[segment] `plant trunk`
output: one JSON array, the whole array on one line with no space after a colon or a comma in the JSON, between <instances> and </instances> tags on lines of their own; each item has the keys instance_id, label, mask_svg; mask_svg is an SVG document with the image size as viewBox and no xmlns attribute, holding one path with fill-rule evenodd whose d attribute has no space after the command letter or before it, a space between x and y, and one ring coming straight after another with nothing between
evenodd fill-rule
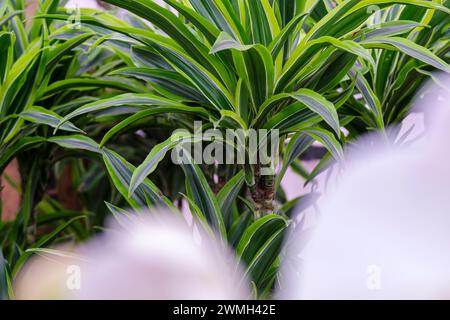
<instances>
[{"instance_id":1,"label":"plant trunk","mask_svg":"<svg viewBox=\"0 0 450 320\"><path fill-rule=\"evenodd\" d=\"M259 217L273 212L274 207L273 204L275 196L275 175L261 175L261 169L260 164L256 164L254 167L255 187L251 189L251 195L253 202L255 206L256 216Z\"/></svg>"}]
</instances>

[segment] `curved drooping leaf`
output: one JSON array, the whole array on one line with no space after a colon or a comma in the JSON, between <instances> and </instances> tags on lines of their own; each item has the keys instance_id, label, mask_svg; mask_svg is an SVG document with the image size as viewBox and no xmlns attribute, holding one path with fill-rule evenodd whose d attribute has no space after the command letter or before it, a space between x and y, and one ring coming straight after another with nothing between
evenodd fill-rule
<instances>
[{"instance_id":1,"label":"curved drooping leaf","mask_svg":"<svg viewBox=\"0 0 450 320\"><path fill-rule=\"evenodd\" d=\"M393 49L398 50L410 56L436 68L445 72L450 73L450 68L449 64L444 61L440 58L436 56L433 52L428 49L417 44L410 40L404 38L398 37L377 37L361 41L362 45L371 48L378 48Z\"/></svg>"},{"instance_id":2,"label":"curved drooping leaf","mask_svg":"<svg viewBox=\"0 0 450 320\"><path fill-rule=\"evenodd\" d=\"M222 32L213 46L210 53L214 53L229 49L232 49L233 55L233 59L237 72L246 85L252 99L254 106L257 107L272 95L274 82L274 66L272 57L269 51L263 46L259 44L251 45L243 45L226 33Z\"/></svg>"},{"instance_id":3,"label":"curved drooping leaf","mask_svg":"<svg viewBox=\"0 0 450 320\"><path fill-rule=\"evenodd\" d=\"M293 31L297 28L300 23L303 23L303 20L307 17L308 13L301 13L295 17L281 30L279 35L275 38L272 41L268 47L268 48L271 52L273 59L277 59L276 58L283 48L285 46L286 42L291 35Z\"/></svg>"},{"instance_id":4,"label":"curved drooping leaf","mask_svg":"<svg viewBox=\"0 0 450 320\"><path fill-rule=\"evenodd\" d=\"M221 80L220 80L197 62L190 57L184 54L179 50L158 44L154 43L153 48L170 63L170 65L192 83L215 107L217 110L226 109L233 110L233 98L229 92L229 88L225 87ZM220 79L226 80L228 76L228 71ZM233 87L230 83L228 86Z\"/></svg>"},{"instance_id":5,"label":"curved drooping leaf","mask_svg":"<svg viewBox=\"0 0 450 320\"><path fill-rule=\"evenodd\" d=\"M9 12L9 13L3 16L2 14L2 18L0 20L0 28L10 20L16 16L22 13L22 11L12 11L14 12Z\"/></svg>"},{"instance_id":6,"label":"curved drooping leaf","mask_svg":"<svg viewBox=\"0 0 450 320\"><path fill-rule=\"evenodd\" d=\"M220 35L220 30L214 25L215 24L191 8L182 4L176 0L163 0L167 3L174 8L181 14L185 17L201 31L211 44L215 42L216 38Z\"/></svg>"},{"instance_id":7,"label":"curved drooping leaf","mask_svg":"<svg viewBox=\"0 0 450 320\"><path fill-rule=\"evenodd\" d=\"M342 2L332 10L324 17L314 25L302 41L301 45L313 39L316 39L327 34L331 36L338 37L345 35L355 29L366 21L373 14L373 10L367 10L372 6L377 6L377 9L383 9L394 4L402 4L431 9L439 10L445 12L450 13L450 10L443 6L432 1L414 0L366 0L362 1L358 0L348 0Z\"/></svg>"},{"instance_id":8,"label":"curved drooping leaf","mask_svg":"<svg viewBox=\"0 0 450 320\"><path fill-rule=\"evenodd\" d=\"M301 132L305 133L323 144L333 156L338 161L343 159L344 155L342 147L340 143L336 139L333 134L328 131L321 128L310 128L308 129L302 129Z\"/></svg>"},{"instance_id":9,"label":"curved drooping leaf","mask_svg":"<svg viewBox=\"0 0 450 320\"><path fill-rule=\"evenodd\" d=\"M68 90L73 91L78 91L85 90L87 91L98 88L111 88L126 92L142 92L143 88L139 88L131 84L125 82L118 79L106 79L84 78L75 78L73 79L67 79L58 81L53 83L47 87L44 94L46 98L47 98L59 92Z\"/></svg>"},{"instance_id":10,"label":"curved drooping leaf","mask_svg":"<svg viewBox=\"0 0 450 320\"><path fill-rule=\"evenodd\" d=\"M62 57L75 48L86 41L95 35L92 33L83 33L68 40L56 46L53 50L49 51L47 63L45 67L47 72L53 69Z\"/></svg>"},{"instance_id":11,"label":"curved drooping leaf","mask_svg":"<svg viewBox=\"0 0 450 320\"><path fill-rule=\"evenodd\" d=\"M419 27L428 27L420 23L414 21L400 20L396 20L394 21L389 21L381 23L377 25L371 26L367 28L362 30L362 35L355 40L357 41L370 39L380 37L384 37L388 36L390 37L407 33Z\"/></svg>"},{"instance_id":12,"label":"curved drooping leaf","mask_svg":"<svg viewBox=\"0 0 450 320\"><path fill-rule=\"evenodd\" d=\"M369 51L359 44L351 40L341 40L328 36L323 36L323 37L310 41L304 46L300 46L295 50L286 63L278 80L275 87L275 92L278 93L291 86L298 78L301 75L300 70L322 49L332 47L349 53L367 60L371 65L375 65L374 60Z\"/></svg>"},{"instance_id":13,"label":"curved drooping leaf","mask_svg":"<svg viewBox=\"0 0 450 320\"><path fill-rule=\"evenodd\" d=\"M237 197L244 183L245 179L244 171L242 169L232 178L224 185L217 195L218 202L222 212L230 208L233 202Z\"/></svg>"},{"instance_id":14,"label":"curved drooping leaf","mask_svg":"<svg viewBox=\"0 0 450 320\"><path fill-rule=\"evenodd\" d=\"M195 36L180 19L169 10L152 1L140 0L133 1L119 0L107 0L107 2L127 10L149 21L162 30L178 43L193 59L211 72L218 66L218 62L207 56L208 50L204 44L200 41Z\"/></svg>"},{"instance_id":15,"label":"curved drooping leaf","mask_svg":"<svg viewBox=\"0 0 450 320\"><path fill-rule=\"evenodd\" d=\"M306 151L313 143L314 139L307 135L302 133L297 133L291 137L289 142L286 148L283 158L283 163L280 171L277 176L276 184L277 188L280 184L287 170L294 160L298 159L298 157Z\"/></svg>"},{"instance_id":16,"label":"curved drooping leaf","mask_svg":"<svg viewBox=\"0 0 450 320\"><path fill-rule=\"evenodd\" d=\"M240 258L247 266L246 273L252 274L252 279L258 285L264 273L267 269L274 261L278 257L283 239L284 233L289 223L282 217L277 215L267 215L257 220L246 229L236 249L236 251Z\"/></svg>"},{"instance_id":17,"label":"curved drooping leaf","mask_svg":"<svg viewBox=\"0 0 450 320\"><path fill-rule=\"evenodd\" d=\"M199 208L213 228L219 233L224 241L227 237L224 220L218 204L217 199L207 181L203 173L191 157L191 156L187 150L183 150L181 157L182 166L186 179L186 188L188 192L188 195Z\"/></svg>"},{"instance_id":18,"label":"curved drooping leaf","mask_svg":"<svg viewBox=\"0 0 450 320\"><path fill-rule=\"evenodd\" d=\"M47 141L54 143L64 148L85 150L101 154L102 152L99 146L95 141L88 137L83 135L73 135L69 136L58 136L52 137L47 139Z\"/></svg>"},{"instance_id":19,"label":"curved drooping leaf","mask_svg":"<svg viewBox=\"0 0 450 320\"><path fill-rule=\"evenodd\" d=\"M23 112L18 116L28 121L39 124L44 124L56 128L58 127L62 117L56 113L52 111L38 106L35 106ZM78 128L70 122L67 122L59 127L62 130L73 132L84 133L81 129Z\"/></svg>"},{"instance_id":20,"label":"curved drooping leaf","mask_svg":"<svg viewBox=\"0 0 450 320\"><path fill-rule=\"evenodd\" d=\"M0 172L3 172L3 170L9 162L14 157L20 152L31 149L31 148L35 148L39 146L47 140L43 137L35 136L31 136L29 137L23 137L4 146L4 150L1 150L0 155Z\"/></svg>"},{"instance_id":21,"label":"curved drooping leaf","mask_svg":"<svg viewBox=\"0 0 450 320\"><path fill-rule=\"evenodd\" d=\"M11 296L12 290L12 285L8 262L6 260L3 255L3 251L1 245L0 248L0 300L6 300Z\"/></svg>"},{"instance_id":22,"label":"curved drooping leaf","mask_svg":"<svg viewBox=\"0 0 450 320\"><path fill-rule=\"evenodd\" d=\"M71 112L63 118L60 122L59 126L63 124L73 118L84 114L99 111L113 107L124 106L180 106L181 104L175 101L158 96L153 94L129 93L124 94L109 98L95 101L91 103L85 105Z\"/></svg>"},{"instance_id":23,"label":"curved drooping leaf","mask_svg":"<svg viewBox=\"0 0 450 320\"><path fill-rule=\"evenodd\" d=\"M102 140L100 144L102 146L106 144L111 138L128 128L132 128L134 124L143 120L150 116L161 114L173 113L188 114L196 115L200 117L205 119L209 119L209 114L205 109L197 107L192 107L184 106L180 105L181 106L156 107L149 109L140 111L127 118L120 122L109 130L105 135Z\"/></svg>"},{"instance_id":24,"label":"curved drooping leaf","mask_svg":"<svg viewBox=\"0 0 450 320\"><path fill-rule=\"evenodd\" d=\"M357 88L363 96L366 101L368 105L370 110L371 110L377 125L380 128L384 128L383 111L382 112L381 102L373 91L369 84L362 74L358 70L352 69L349 71L349 75L353 78L356 78L356 86Z\"/></svg>"},{"instance_id":25,"label":"curved drooping leaf","mask_svg":"<svg viewBox=\"0 0 450 320\"><path fill-rule=\"evenodd\" d=\"M232 221L232 209L233 204L237 198L244 184L245 180L245 175L244 170L241 170L226 183L217 194L217 200L225 222L228 227Z\"/></svg>"},{"instance_id":26,"label":"curved drooping leaf","mask_svg":"<svg viewBox=\"0 0 450 320\"><path fill-rule=\"evenodd\" d=\"M283 101L296 100L302 104L294 103L283 109L264 125L265 128L285 128L285 126L280 126L278 120L286 121L288 116L292 116L291 111L300 111L304 109L303 106L305 106L314 113L320 115L324 121L325 121L335 130L336 134L340 135L340 127L339 120L335 106L329 101L321 95L309 89L301 89L292 93L284 93L278 94L267 100L261 107L257 116L252 125L258 128L268 112L272 111L273 107L278 105ZM305 117L313 115L311 112L306 112Z\"/></svg>"},{"instance_id":27,"label":"curved drooping leaf","mask_svg":"<svg viewBox=\"0 0 450 320\"><path fill-rule=\"evenodd\" d=\"M129 196L131 196L139 185L144 181L144 179L154 171L159 163L165 157L166 153L172 149L180 144L186 143L191 143L194 141L195 137L188 132L183 131L172 134L170 138L152 148L152 149L143 162L136 169L133 173L130 184L129 189Z\"/></svg>"},{"instance_id":28,"label":"curved drooping leaf","mask_svg":"<svg viewBox=\"0 0 450 320\"><path fill-rule=\"evenodd\" d=\"M132 174L136 170L134 166L129 163L123 158L116 153L106 148L102 148L103 157L106 167L114 185L131 206L138 209L143 207L152 206L175 209L170 202L161 192L148 178L138 187L130 198L128 195L128 191L131 180Z\"/></svg>"},{"instance_id":29,"label":"curved drooping leaf","mask_svg":"<svg viewBox=\"0 0 450 320\"><path fill-rule=\"evenodd\" d=\"M215 24L218 29L234 36L234 38L246 43L248 40L247 34L245 32L232 7L230 2L221 0L204 1L200 0L189 0L192 7L200 14L209 21Z\"/></svg>"},{"instance_id":30,"label":"curved drooping leaf","mask_svg":"<svg viewBox=\"0 0 450 320\"><path fill-rule=\"evenodd\" d=\"M340 136L340 127L338 115L334 105L329 101L319 94L311 90L307 89L301 89L291 94L291 97L302 103L306 106L312 111L320 115L323 120L331 126L338 136Z\"/></svg>"},{"instance_id":31,"label":"curved drooping leaf","mask_svg":"<svg viewBox=\"0 0 450 320\"><path fill-rule=\"evenodd\" d=\"M32 245L29 249L34 249L44 247L48 245L62 232L77 221L87 218L84 214L83 216L76 217L71 219L65 223L58 226L50 233L46 235ZM26 261L33 252L32 251L28 251L23 253L15 264L12 273L13 279L18 273Z\"/></svg>"},{"instance_id":32,"label":"curved drooping leaf","mask_svg":"<svg viewBox=\"0 0 450 320\"><path fill-rule=\"evenodd\" d=\"M146 68L126 67L112 72L111 75L123 75L137 78L151 83L154 88L163 95L169 98L176 100L182 98L188 101L207 102L207 99L204 98L190 82L176 72L169 70L150 68Z\"/></svg>"}]
</instances>

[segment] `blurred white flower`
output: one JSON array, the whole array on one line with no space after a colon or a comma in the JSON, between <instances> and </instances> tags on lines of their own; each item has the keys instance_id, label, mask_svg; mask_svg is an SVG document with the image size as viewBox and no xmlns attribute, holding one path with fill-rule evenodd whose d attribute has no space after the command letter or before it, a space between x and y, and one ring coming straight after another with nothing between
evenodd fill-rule
<instances>
[{"instance_id":1,"label":"blurred white flower","mask_svg":"<svg viewBox=\"0 0 450 320\"><path fill-rule=\"evenodd\" d=\"M105 232L84 245L76 249L70 254L60 254L63 250L51 252L41 252L39 257L33 259L20 274L15 284L18 299L52 298L75 299L245 299L250 297L248 283L233 256L226 246L199 228L195 239L193 229L188 226L184 220L173 213L144 212L139 214L132 215L121 222L120 226L115 223Z\"/></svg>"},{"instance_id":2,"label":"blurred white flower","mask_svg":"<svg viewBox=\"0 0 450 320\"><path fill-rule=\"evenodd\" d=\"M310 212L298 218L301 222L292 232L288 241L278 297L288 299L415 299L450 298L450 144L450 76L440 76L440 86L428 86L416 101L416 106L426 114L425 136L406 146L387 145L382 137L369 136L358 142L358 148L347 153L346 161L319 203L320 212L319 221L315 226L315 212ZM311 238L306 235L313 229Z\"/></svg>"}]
</instances>

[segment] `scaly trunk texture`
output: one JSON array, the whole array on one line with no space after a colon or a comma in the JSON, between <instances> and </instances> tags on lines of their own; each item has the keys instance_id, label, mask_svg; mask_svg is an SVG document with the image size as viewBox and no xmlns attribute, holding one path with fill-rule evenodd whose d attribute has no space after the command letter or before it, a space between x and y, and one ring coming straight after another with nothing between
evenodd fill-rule
<instances>
[{"instance_id":1,"label":"scaly trunk texture","mask_svg":"<svg viewBox=\"0 0 450 320\"><path fill-rule=\"evenodd\" d=\"M254 203L257 217L259 217L273 212L274 207L273 205L275 194L275 175L261 175L261 169L260 164L256 164L254 167L255 187L251 191L251 196Z\"/></svg>"}]
</instances>

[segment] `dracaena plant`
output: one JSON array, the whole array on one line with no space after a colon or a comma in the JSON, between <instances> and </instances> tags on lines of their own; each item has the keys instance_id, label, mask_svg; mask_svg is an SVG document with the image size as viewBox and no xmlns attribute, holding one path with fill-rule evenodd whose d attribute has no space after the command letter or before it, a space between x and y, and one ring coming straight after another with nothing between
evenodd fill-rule
<instances>
[{"instance_id":1,"label":"dracaena plant","mask_svg":"<svg viewBox=\"0 0 450 320\"><path fill-rule=\"evenodd\" d=\"M97 33L96 46L113 48L127 66L114 69L109 75L122 78L124 83L139 80L143 86L135 86L127 93L92 102L65 114L57 127L62 128L68 121L83 122L89 114L111 111L110 123L100 143L82 141L85 148L101 155L114 185L129 205L137 208L150 205L171 207L176 192L164 195L152 181L161 174L160 187L166 172L171 172L175 166L166 162L163 168L157 166L169 150L194 137L193 120L202 120L205 129L279 130L282 139L280 145L283 162L278 174L260 175L261 165L220 165L200 166L194 163L182 163L186 188L174 183L175 190L184 191L192 212L203 223L212 227L235 248L251 275L258 292L264 295L273 287L279 262L277 258L293 202L282 203L281 207L274 207L275 193L282 200L280 182L289 165L298 165L297 158L316 140L327 147L330 157L342 158L342 145L359 133L370 130L383 130L392 122L388 104L397 103L403 108L403 103L392 94L377 90L406 85L403 72L392 73L384 63L385 57L395 56L393 68L400 68L407 60L420 66L448 71L444 47L439 41L441 33L431 33L433 41L426 41L429 30L446 25L439 21L448 17L449 9L433 1L369 1L213 0L209 1L191 0L185 1L165 0L165 7L151 0L107 0L113 4L141 18L128 22L102 12L82 11L80 18L83 27L79 32ZM167 140L147 150L142 163L136 168L118 142L122 136L141 129L139 136L148 137L149 129L161 125L171 129L184 128L191 130L193 136L176 139L166 136ZM372 22L373 5L388 17L375 27ZM57 14L42 14L41 19L68 19L61 9ZM117 206L107 204L115 215L123 212ZM341 127L348 127L351 136L344 137ZM324 167L322 162L308 178L311 178ZM78 148L80 144L68 142L67 147ZM382 105L381 96L392 102ZM210 181L218 174L218 182Z\"/></svg>"},{"instance_id":2,"label":"dracaena plant","mask_svg":"<svg viewBox=\"0 0 450 320\"><path fill-rule=\"evenodd\" d=\"M0 51L7 59L0 59L1 100L0 165L1 169L14 157L19 158L25 179L21 214L14 222L1 225L0 278L0 294L10 290L10 280L32 253L44 251L52 243L69 239L81 240L90 236L97 225L101 228L103 201L114 216L127 214L123 208L162 207L177 212L184 199L196 220L232 246L243 263L254 284L255 297L270 297L278 273L281 245L295 205L315 198L315 193L286 202L280 183L290 165L311 181L331 158L342 158L343 145L367 130L380 130L402 119L413 93L424 79L415 77L415 71L425 75L436 69L448 72L448 40L445 35L449 12L447 7L434 1L346 0L342 1L262 0L165 0L165 6L150 0L106 0L130 13L119 18L104 12L83 9L75 19L81 23L75 29L60 21L71 21L74 13L58 7L58 1L41 1L38 14L29 27L24 26L23 1L0 1ZM204 130L211 128L224 132L229 129L279 131L282 165L279 171L263 176L261 158L255 164L199 165L189 160L175 166L166 155L171 149L198 138L193 123L202 120ZM69 210L45 186L37 190L37 182L47 181L46 170L59 171L62 158L70 164L70 181L85 198L80 207ZM302 171L298 158L316 139L328 149L328 153L312 173ZM375 5L383 19L374 25L372 19ZM188 134L170 136L178 128L187 129ZM51 231L33 232L40 225L46 225ZM253 157L244 138L246 159ZM56 174L50 183L61 182L63 176ZM348 137L341 132L341 127L347 128ZM112 187L105 183L108 174Z\"/></svg>"},{"instance_id":3,"label":"dracaena plant","mask_svg":"<svg viewBox=\"0 0 450 320\"><path fill-rule=\"evenodd\" d=\"M49 148L45 145L48 126L56 126L61 117L47 108L52 101L45 98L49 86L70 72L70 57L74 48L93 36L85 34L68 41L52 40L49 36L50 23L42 21L25 23L25 1L0 1L0 8L0 150L0 170L2 174L4 169L13 158L18 159L21 180L21 206L16 219L12 222L0 222L0 254L1 284L0 293L2 298L11 292L11 278L10 273L26 249L34 245L34 241L45 243L43 235L37 235L35 231L38 225L43 226L37 221L35 207L42 197L47 181ZM53 12L59 1L43 1L38 9L42 12ZM69 132L83 132L69 122L63 129Z\"/></svg>"},{"instance_id":4,"label":"dracaena plant","mask_svg":"<svg viewBox=\"0 0 450 320\"><path fill-rule=\"evenodd\" d=\"M122 42L134 58L135 66L116 70L114 74L143 79L152 87L152 94L129 94L106 101L100 101L81 108L66 116L62 123L82 114L123 104L148 105L153 107L132 115L115 126L106 134L101 144L105 144L115 135L148 117L163 113L192 114L219 129L278 129L283 137L293 135L302 143L318 140L327 147L333 157L342 157L341 145L344 140L340 128L351 120L344 111L341 115L338 110L352 95L354 85L363 92L365 83L360 75L364 68L377 68L373 50L384 52L404 51L406 56L444 70L448 70L447 64L427 49L400 35L407 33L419 25L398 19L395 25L385 24L374 30L365 23L373 12L369 7L375 5L381 9L397 4L407 5L403 11L418 8L430 12L441 11L448 15L448 9L432 1L341 1L334 9L329 2L299 1L183 1L167 0L166 2L177 14L153 1L108 1L150 22L152 26L139 28L99 16L82 16L80 21L102 29L103 37L113 37L105 29L121 34ZM245 177L256 212L264 214L273 211L276 180L273 175L261 176L258 162L255 166L245 166ZM370 93L365 95L369 108L359 103L360 113L367 117L367 126L383 130L385 123L381 108ZM154 151L133 174L127 195L131 194L139 183L155 169L154 163L165 154Z\"/></svg>"},{"instance_id":5,"label":"dracaena plant","mask_svg":"<svg viewBox=\"0 0 450 320\"><path fill-rule=\"evenodd\" d=\"M430 79L437 80L432 74L437 71L450 72L449 65L450 36L449 31L450 16L447 11L436 11L423 8L393 6L378 12L376 23L365 36L369 47L372 40L370 35L375 34L382 35L388 27L393 34L398 33L394 39L395 43L387 41L385 48L389 49L393 45L397 45L400 50L379 50L375 45L373 52L375 64L359 69L357 91L362 94L360 98L354 97L347 100L343 107L343 111L354 118L346 126L352 136L356 137L363 133L373 126L373 122L362 106L368 103L382 115L382 120L385 126L391 126L400 123L410 111L411 103L426 80ZM397 137L399 130L389 132L393 135L392 140L403 141L405 137ZM450 1L443 1L442 5L449 9ZM356 73L356 67L351 72Z\"/></svg>"}]
</instances>

